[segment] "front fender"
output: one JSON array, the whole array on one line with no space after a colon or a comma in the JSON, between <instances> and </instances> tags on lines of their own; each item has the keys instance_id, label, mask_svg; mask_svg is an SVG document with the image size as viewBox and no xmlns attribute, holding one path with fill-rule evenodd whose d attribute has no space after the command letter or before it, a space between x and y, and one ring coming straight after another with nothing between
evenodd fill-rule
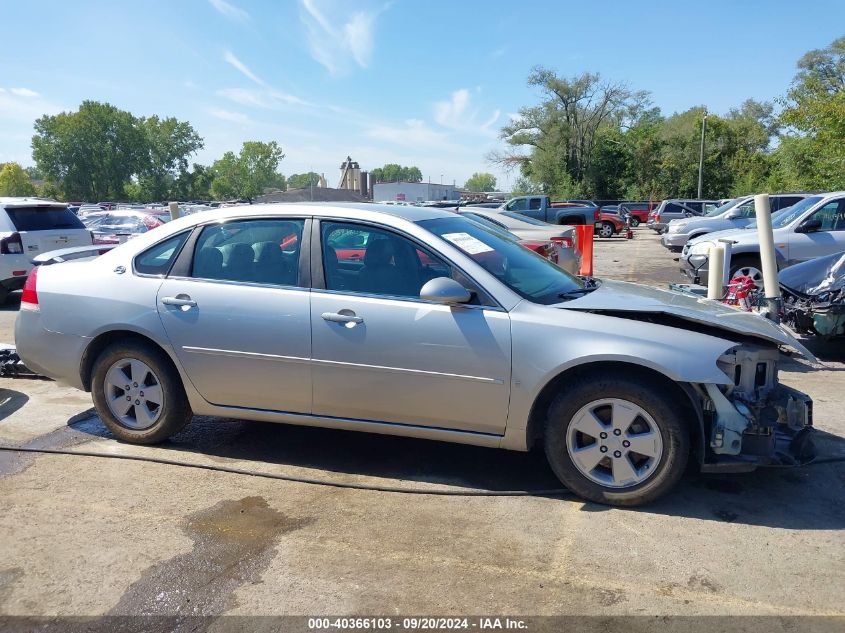
<instances>
[{"instance_id":1,"label":"front fender","mask_svg":"<svg viewBox=\"0 0 845 633\"><path fill-rule=\"evenodd\" d=\"M718 358L737 343L729 339L640 321L586 312L553 308L522 302L511 312L513 344L512 392L508 423L509 430L526 429L533 405L545 386L562 373L577 366L607 361L628 364L633 372L639 367L651 369L678 383L732 384L729 377L716 366Z\"/></svg>"}]
</instances>

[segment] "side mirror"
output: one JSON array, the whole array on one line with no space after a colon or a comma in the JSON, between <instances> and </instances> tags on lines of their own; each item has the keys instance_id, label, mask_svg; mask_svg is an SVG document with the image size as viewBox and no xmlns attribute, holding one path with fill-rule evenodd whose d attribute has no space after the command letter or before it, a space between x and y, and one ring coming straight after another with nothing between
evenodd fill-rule
<instances>
[{"instance_id":1,"label":"side mirror","mask_svg":"<svg viewBox=\"0 0 845 633\"><path fill-rule=\"evenodd\" d=\"M446 304L460 304L469 302L472 298L472 293L455 280L447 277L438 277L427 282L420 290L420 298L427 301L431 301Z\"/></svg>"},{"instance_id":2,"label":"side mirror","mask_svg":"<svg viewBox=\"0 0 845 633\"><path fill-rule=\"evenodd\" d=\"M795 229L796 233L811 233L817 231L822 228L823 224L822 220L816 219L809 219Z\"/></svg>"}]
</instances>

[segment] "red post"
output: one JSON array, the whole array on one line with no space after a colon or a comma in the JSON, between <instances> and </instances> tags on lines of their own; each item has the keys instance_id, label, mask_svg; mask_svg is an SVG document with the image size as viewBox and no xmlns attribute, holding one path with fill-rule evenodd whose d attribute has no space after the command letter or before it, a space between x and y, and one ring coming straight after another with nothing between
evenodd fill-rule
<instances>
[{"instance_id":1,"label":"red post","mask_svg":"<svg viewBox=\"0 0 845 633\"><path fill-rule=\"evenodd\" d=\"M584 276L593 276L593 251L594 225L577 225L575 226L578 243L578 249L581 254L581 267L579 273Z\"/></svg>"}]
</instances>

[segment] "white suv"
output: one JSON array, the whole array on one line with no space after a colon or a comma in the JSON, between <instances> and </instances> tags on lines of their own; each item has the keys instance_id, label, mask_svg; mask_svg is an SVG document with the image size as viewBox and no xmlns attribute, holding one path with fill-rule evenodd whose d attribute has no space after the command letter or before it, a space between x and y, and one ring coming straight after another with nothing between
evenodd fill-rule
<instances>
[{"instance_id":1,"label":"white suv","mask_svg":"<svg viewBox=\"0 0 845 633\"><path fill-rule=\"evenodd\" d=\"M0 304L4 303L10 291L22 289L27 276L32 268L32 260L40 254L59 249L92 244L92 236L79 219L67 208L67 204L39 198L0 197Z\"/></svg>"}]
</instances>

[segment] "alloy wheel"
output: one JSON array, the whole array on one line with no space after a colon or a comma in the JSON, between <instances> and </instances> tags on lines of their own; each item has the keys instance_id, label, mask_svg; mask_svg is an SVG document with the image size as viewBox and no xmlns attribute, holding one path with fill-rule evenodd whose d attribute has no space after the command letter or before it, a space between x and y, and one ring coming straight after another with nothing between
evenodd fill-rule
<instances>
[{"instance_id":1,"label":"alloy wheel","mask_svg":"<svg viewBox=\"0 0 845 633\"><path fill-rule=\"evenodd\" d=\"M746 276L751 278L760 289L762 287L763 281L762 272L758 268L751 266L744 266L736 270L733 277L740 276Z\"/></svg>"},{"instance_id":2,"label":"alloy wheel","mask_svg":"<svg viewBox=\"0 0 845 633\"><path fill-rule=\"evenodd\" d=\"M568 427L566 445L569 456L577 469L589 480L604 487L615 488L627 488L644 482L655 473L663 454L663 441L659 428L650 414L641 407L627 400L612 398L605 398L588 403L577 412Z\"/></svg>"},{"instance_id":3,"label":"alloy wheel","mask_svg":"<svg viewBox=\"0 0 845 633\"><path fill-rule=\"evenodd\" d=\"M104 380L104 391L109 410L122 425L133 430L144 430L153 426L158 420L163 410L164 396L159 378L149 366L137 359L127 358L115 362L109 369Z\"/></svg>"}]
</instances>

